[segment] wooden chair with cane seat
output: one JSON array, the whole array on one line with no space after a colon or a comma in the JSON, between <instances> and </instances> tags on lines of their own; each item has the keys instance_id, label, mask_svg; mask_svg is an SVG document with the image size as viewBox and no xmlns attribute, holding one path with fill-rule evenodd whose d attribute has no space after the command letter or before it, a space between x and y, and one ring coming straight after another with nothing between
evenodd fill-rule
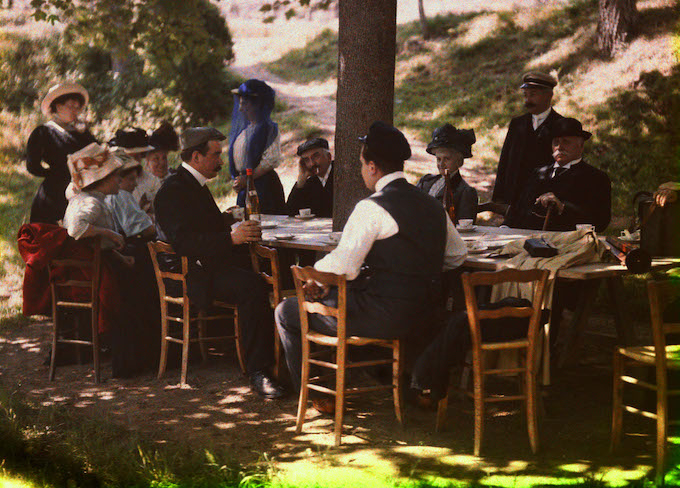
<instances>
[{"instance_id":1,"label":"wooden chair with cane seat","mask_svg":"<svg viewBox=\"0 0 680 488\"><path fill-rule=\"evenodd\" d=\"M283 290L282 287L280 274L281 274L277 250L256 243L250 244L250 253L253 270L261 276L272 288L270 295L270 304L273 310L285 298L295 295L295 290ZM278 379L282 370L282 359L280 338L275 331L274 353L275 357L274 376ZM269 262L269 275L262 266L262 261Z\"/></svg>"},{"instance_id":2,"label":"wooden chair with cane seat","mask_svg":"<svg viewBox=\"0 0 680 488\"><path fill-rule=\"evenodd\" d=\"M464 391L473 398L475 407L474 422L474 455L480 456L484 427L484 403L506 401L525 401L530 446L533 453L537 452L539 444L537 410L537 377L539 362L539 337L542 318L542 307L547 286L549 270L526 270L506 269L494 272L463 273L462 279L471 338L471 348L473 379L473 392ZM493 310L479 310L474 287L493 285L506 282L533 283L534 287L532 307L504 307ZM497 319L506 317L527 318L529 322L527 336L519 339L501 342L483 342L480 321L486 319ZM516 395L498 395L486 396L485 388L486 378L492 375L520 377L521 392ZM485 356L490 353L505 350L519 351L519 363L513 367L485 369ZM439 401L436 424L436 431L442 430L445 422L448 399L448 395Z\"/></svg>"},{"instance_id":3,"label":"wooden chair with cane seat","mask_svg":"<svg viewBox=\"0 0 680 488\"><path fill-rule=\"evenodd\" d=\"M159 265L159 254L171 255L175 254L170 244L158 241L147 243L156 276L160 300L161 316L161 351L159 364L158 379L164 375L167 364L168 346L169 342L182 344L182 351L180 385L186 385L189 354L189 346L191 342L198 342L203 361L207 361L208 355L207 343L227 339L235 339L237 356L241 370L246 371L240 345L238 311L236 305L220 301L213 301L213 307L222 313L210 314L200 311L193 313L191 304L187 294L187 284L188 260L186 256L181 256L181 272L162 271ZM207 337L207 322L227 319L233 319L234 325L234 335ZM171 296L168 292L165 280L174 281L181 283L182 297ZM182 328L181 339L169 334L169 324L180 324ZM198 338L191 339L191 326L194 322L198 324ZM170 314L170 306L180 307L181 313L177 315Z\"/></svg>"},{"instance_id":4,"label":"wooden chair with cane seat","mask_svg":"<svg viewBox=\"0 0 680 488\"><path fill-rule=\"evenodd\" d=\"M399 379L402 371L401 348L400 340L374 339L347 335L346 321L347 285L345 277L329 273L320 272L311 267L303 267L291 266L300 310L302 341L302 359L301 384L296 427L296 432L300 434L304 422L308 399L308 391L312 390L335 396L335 424L334 429L335 445L339 446L341 442L345 397L348 395L388 389L392 389L395 412L398 422L403 425L403 406L402 393ZM346 375L347 369L373 366L383 364L392 364L392 384L384 385L346 388ZM338 303L336 308L318 302L307 300L302 287L310 279L326 286L338 288ZM368 346L376 346L392 350L392 358L376 360L349 362L347 355L347 346ZM337 318L337 336L329 336L310 330L308 314L314 313ZM335 388L329 388L318 383L334 375L332 374L310 378L310 369L311 365L335 371ZM311 344L326 346L325 350L311 352ZM321 359L330 352L335 354L335 359Z\"/></svg>"},{"instance_id":5,"label":"wooden chair with cane seat","mask_svg":"<svg viewBox=\"0 0 680 488\"><path fill-rule=\"evenodd\" d=\"M656 446L657 455L656 484L660 485L664 483L667 448L668 425L680 425L680 419L668 420L668 396L680 396L680 390L668 390L668 369L680 370L680 345L668 345L666 336L670 334L680 334L680 322L674 323L664 322L663 317L664 310L671 301L680 297L680 283L670 281L651 281L647 283L653 338L653 346L620 347L615 350L613 368L614 381L611 450L616 450L620 444L622 433L623 415L624 411L656 420L657 427ZM656 392L656 412L649 412L623 403L623 390L624 382L633 385ZM625 365L655 367L656 378L653 384L625 373Z\"/></svg>"},{"instance_id":6,"label":"wooden chair with cane seat","mask_svg":"<svg viewBox=\"0 0 680 488\"><path fill-rule=\"evenodd\" d=\"M95 383L99 383L101 379L100 367L99 324L99 292L101 276L101 242L100 237L90 239L93 252L91 259L68 258L60 258L52 259L48 265L48 269L51 295L53 324L52 333L52 346L49 374L49 380L54 382L57 362L57 352L59 344L72 344L78 346L77 353L78 363L81 364L80 346L92 346L94 377ZM77 321L73 330L75 338L61 338L60 334L65 332L61 327L59 316L60 310L75 310L90 310L91 322L91 340L84 340L79 337L79 329ZM62 291L84 288L89 290L89 297L84 300L69 298ZM73 273L84 276L82 279L68 279ZM59 275L54 272L57 268L61 269Z\"/></svg>"}]
</instances>

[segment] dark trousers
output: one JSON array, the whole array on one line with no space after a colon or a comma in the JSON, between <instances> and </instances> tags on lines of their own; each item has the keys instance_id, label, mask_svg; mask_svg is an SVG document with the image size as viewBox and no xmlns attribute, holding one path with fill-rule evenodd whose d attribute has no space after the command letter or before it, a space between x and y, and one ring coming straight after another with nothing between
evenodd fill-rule
<instances>
[{"instance_id":1,"label":"dark trousers","mask_svg":"<svg viewBox=\"0 0 680 488\"><path fill-rule=\"evenodd\" d=\"M238 308L240 324L240 343L246 366L246 371L249 375L259 371L267 371L273 364L274 327L272 310L270 305L268 287L261 276L252 271L238 268L232 267L215 274L212 283L212 292L215 300L235 303Z\"/></svg>"}]
</instances>

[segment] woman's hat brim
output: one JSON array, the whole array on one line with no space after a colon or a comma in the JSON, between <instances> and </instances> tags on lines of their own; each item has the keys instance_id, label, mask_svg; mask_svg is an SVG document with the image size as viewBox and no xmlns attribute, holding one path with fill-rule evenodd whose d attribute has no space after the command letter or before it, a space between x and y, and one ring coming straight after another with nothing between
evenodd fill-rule
<instances>
[{"instance_id":1,"label":"woman's hat brim","mask_svg":"<svg viewBox=\"0 0 680 488\"><path fill-rule=\"evenodd\" d=\"M89 95L86 89L77 83L68 83L60 83L50 88L41 103L41 111L45 116L50 117L51 115L51 111L50 107L53 101L64 95L71 94L80 94L84 100L83 108L89 103Z\"/></svg>"}]
</instances>

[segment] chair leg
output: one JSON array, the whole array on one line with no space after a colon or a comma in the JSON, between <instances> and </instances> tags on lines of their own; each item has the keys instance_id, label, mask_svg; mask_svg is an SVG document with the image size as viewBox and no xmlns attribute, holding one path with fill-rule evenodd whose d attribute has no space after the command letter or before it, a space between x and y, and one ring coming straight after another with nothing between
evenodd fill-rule
<instances>
[{"instance_id":1,"label":"chair leg","mask_svg":"<svg viewBox=\"0 0 680 488\"><path fill-rule=\"evenodd\" d=\"M80 334L81 318L79 309L73 312L74 332L74 336L75 340L81 340ZM82 348L80 344L74 344L75 349L76 353L76 361L79 366L83 364L82 355Z\"/></svg>"},{"instance_id":2,"label":"chair leg","mask_svg":"<svg viewBox=\"0 0 680 488\"><path fill-rule=\"evenodd\" d=\"M439 400L437 410L435 432L442 432L445 426L448 404L449 392L447 392L446 396Z\"/></svg>"},{"instance_id":3,"label":"chair leg","mask_svg":"<svg viewBox=\"0 0 680 488\"><path fill-rule=\"evenodd\" d=\"M533 454L537 453L539 445L538 430L537 407L537 376L527 364L527 369L525 386L525 390L527 406L526 411L527 417L528 431L531 449Z\"/></svg>"},{"instance_id":4,"label":"chair leg","mask_svg":"<svg viewBox=\"0 0 680 488\"><path fill-rule=\"evenodd\" d=\"M620 444L622 432L623 408L623 381L620 379L624 372L623 357L615 349L613 361L613 394L612 417L612 434L610 448L611 452L616 451Z\"/></svg>"},{"instance_id":5,"label":"chair leg","mask_svg":"<svg viewBox=\"0 0 680 488\"><path fill-rule=\"evenodd\" d=\"M667 381L665 371L663 375L657 374L657 431L656 440L657 462L655 480L656 487L664 484L667 449L666 442L668 426L667 395Z\"/></svg>"},{"instance_id":6,"label":"chair leg","mask_svg":"<svg viewBox=\"0 0 680 488\"><path fill-rule=\"evenodd\" d=\"M246 369L242 352L241 348L240 335L240 321L238 311L238 309L234 309L234 332L236 349L237 357L241 371L245 374L246 373Z\"/></svg>"},{"instance_id":7,"label":"chair leg","mask_svg":"<svg viewBox=\"0 0 680 488\"><path fill-rule=\"evenodd\" d=\"M343 423L345 391L346 355L346 347L343 343L338 346L337 357L336 384L335 423L334 431L335 435L335 445L336 447L341 445L341 440Z\"/></svg>"},{"instance_id":8,"label":"chair leg","mask_svg":"<svg viewBox=\"0 0 680 488\"><path fill-rule=\"evenodd\" d=\"M49 374L49 380L54 382L56 370L56 360L58 340L58 311L55 303L53 303L53 318L52 345L50 365Z\"/></svg>"},{"instance_id":9,"label":"chair leg","mask_svg":"<svg viewBox=\"0 0 680 488\"><path fill-rule=\"evenodd\" d=\"M475 456L479 456L481 451L481 446L484 428L483 424L484 420L484 382L479 361L473 362L474 366L473 370L474 374L474 404L475 408L474 429L474 452Z\"/></svg>"},{"instance_id":10,"label":"chair leg","mask_svg":"<svg viewBox=\"0 0 680 488\"><path fill-rule=\"evenodd\" d=\"M168 305L162 303L161 308L161 346L159 362L159 368L157 377L160 379L164 374L166 370L167 362L168 342L166 338L168 334L167 306Z\"/></svg>"},{"instance_id":11,"label":"chair leg","mask_svg":"<svg viewBox=\"0 0 680 488\"><path fill-rule=\"evenodd\" d=\"M204 319L203 320L204 314L202 311L199 311L198 316L198 337L199 347L203 363L206 363L208 359L208 348L206 342L206 323Z\"/></svg>"},{"instance_id":12,"label":"chair leg","mask_svg":"<svg viewBox=\"0 0 680 488\"><path fill-rule=\"evenodd\" d=\"M310 353L310 344L304 336L302 338L302 353L301 376L301 383L296 425L296 433L300 433L304 422L307 407L308 395L308 387L310 367L309 363Z\"/></svg>"},{"instance_id":13,"label":"chair leg","mask_svg":"<svg viewBox=\"0 0 680 488\"><path fill-rule=\"evenodd\" d=\"M403 397L401 377L402 371L402 361L401 342L396 339L393 349L393 375L392 380L394 405L396 418L400 425L404 426L403 411Z\"/></svg>"},{"instance_id":14,"label":"chair leg","mask_svg":"<svg viewBox=\"0 0 680 488\"><path fill-rule=\"evenodd\" d=\"M280 339L276 330L276 327L274 327L274 368L273 375L277 380L281 380L282 362L281 350L281 346Z\"/></svg>"},{"instance_id":15,"label":"chair leg","mask_svg":"<svg viewBox=\"0 0 680 488\"><path fill-rule=\"evenodd\" d=\"M95 378L94 380L96 384L100 383L101 379L100 360L100 351L99 338L98 325L99 327L98 318L98 310L93 306L91 317L91 328L92 342L93 362L94 374Z\"/></svg>"},{"instance_id":16,"label":"chair leg","mask_svg":"<svg viewBox=\"0 0 680 488\"><path fill-rule=\"evenodd\" d=\"M182 386L186 385L188 365L189 352L190 338L190 329L188 317L185 317L185 319L183 322L183 330L182 353L181 372L180 385Z\"/></svg>"}]
</instances>

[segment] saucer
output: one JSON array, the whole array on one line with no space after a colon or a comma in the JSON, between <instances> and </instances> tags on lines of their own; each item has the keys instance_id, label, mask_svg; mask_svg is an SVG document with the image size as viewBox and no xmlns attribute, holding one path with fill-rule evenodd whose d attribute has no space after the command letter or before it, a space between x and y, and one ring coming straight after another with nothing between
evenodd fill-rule
<instances>
[{"instance_id":1,"label":"saucer","mask_svg":"<svg viewBox=\"0 0 680 488\"><path fill-rule=\"evenodd\" d=\"M490 250L489 246L477 246L479 247L468 248L468 253L471 254L479 254L484 253L490 251Z\"/></svg>"},{"instance_id":2,"label":"saucer","mask_svg":"<svg viewBox=\"0 0 680 488\"><path fill-rule=\"evenodd\" d=\"M465 233L472 232L476 230L476 226L474 225L473 225L469 227L464 227L456 226L456 230L459 232Z\"/></svg>"},{"instance_id":3,"label":"saucer","mask_svg":"<svg viewBox=\"0 0 680 488\"><path fill-rule=\"evenodd\" d=\"M300 214L296 215L295 214L294 218L300 220L308 220L314 218L315 216L314 214L304 215L298 215Z\"/></svg>"},{"instance_id":4,"label":"saucer","mask_svg":"<svg viewBox=\"0 0 680 488\"><path fill-rule=\"evenodd\" d=\"M274 239L279 240L291 240L295 239L295 235L291 234L281 234L277 235L273 235Z\"/></svg>"}]
</instances>

